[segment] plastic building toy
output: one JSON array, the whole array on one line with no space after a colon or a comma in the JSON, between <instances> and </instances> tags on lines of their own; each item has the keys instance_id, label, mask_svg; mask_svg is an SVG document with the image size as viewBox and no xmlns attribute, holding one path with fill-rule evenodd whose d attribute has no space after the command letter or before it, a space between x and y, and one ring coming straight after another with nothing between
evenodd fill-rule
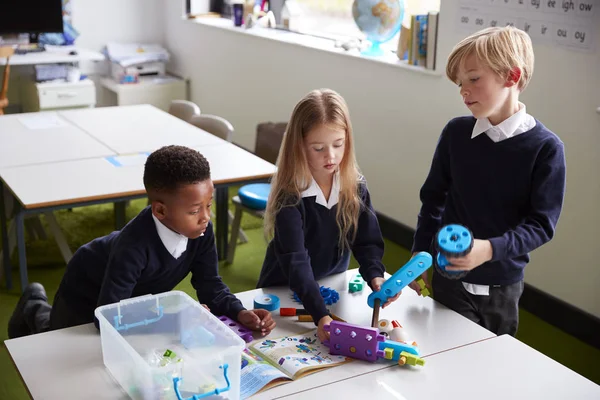
<instances>
[{"instance_id":1,"label":"plastic building toy","mask_svg":"<svg viewBox=\"0 0 600 400\"><path fill-rule=\"evenodd\" d=\"M337 321L334 321L330 324L324 326L325 330L329 332L330 336L329 340L324 341L323 344L328 347L331 355L341 355L357 359L373 362L380 358L397 361L400 366L405 364L423 366L425 362L419 356L419 351L417 347L413 345L387 340L383 334L381 334L378 328L364 327Z\"/></svg>"},{"instance_id":2,"label":"plastic building toy","mask_svg":"<svg viewBox=\"0 0 600 400\"><path fill-rule=\"evenodd\" d=\"M217 317L221 321L237 334L247 343L252 342L253 338L251 330L245 327L239 323L234 321L228 317L224 316Z\"/></svg>"},{"instance_id":3,"label":"plastic building toy","mask_svg":"<svg viewBox=\"0 0 600 400\"><path fill-rule=\"evenodd\" d=\"M432 258L430 254L425 252L421 252L417 254L383 283L380 290L369 295L367 300L368 304L371 308L374 308L376 299L380 301L380 305L386 302L388 298L396 296L401 290L417 278L431 266L432 262Z\"/></svg>"},{"instance_id":4,"label":"plastic building toy","mask_svg":"<svg viewBox=\"0 0 600 400\"><path fill-rule=\"evenodd\" d=\"M365 282L360 274L356 274L355 277L350 280L348 289L349 293L353 293L362 291L364 286Z\"/></svg>"},{"instance_id":5,"label":"plastic building toy","mask_svg":"<svg viewBox=\"0 0 600 400\"><path fill-rule=\"evenodd\" d=\"M424 297L426 297L430 295L430 293L426 286L426 284L424 280L420 277L415 281L418 284L421 290L420 295Z\"/></svg>"},{"instance_id":6,"label":"plastic building toy","mask_svg":"<svg viewBox=\"0 0 600 400\"><path fill-rule=\"evenodd\" d=\"M385 319L380 319L377 324L377 328L379 329L381 334L383 334L386 338L389 337L389 334L393 329L392 323L389 320Z\"/></svg>"},{"instance_id":7,"label":"plastic building toy","mask_svg":"<svg viewBox=\"0 0 600 400\"><path fill-rule=\"evenodd\" d=\"M274 311L280 308L280 300L278 296L270 294L263 294L255 297L253 303L254 301L254 309L264 309L268 311Z\"/></svg>"},{"instance_id":8,"label":"plastic building toy","mask_svg":"<svg viewBox=\"0 0 600 400\"><path fill-rule=\"evenodd\" d=\"M330 339L323 342L324 345L328 346L332 355L341 355L373 362L379 358L384 356L384 352L380 350L378 343L384 341L385 337L379 333L378 328L362 327L338 321L334 321L330 324L324 326L324 329L330 333Z\"/></svg>"},{"instance_id":9,"label":"plastic building toy","mask_svg":"<svg viewBox=\"0 0 600 400\"><path fill-rule=\"evenodd\" d=\"M320 289L321 296L322 296L324 300L326 305L331 305L336 303L339 299L339 293L335 290L327 287L321 286ZM293 298L295 302L301 303L300 299L296 293L293 293Z\"/></svg>"},{"instance_id":10,"label":"plastic building toy","mask_svg":"<svg viewBox=\"0 0 600 400\"><path fill-rule=\"evenodd\" d=\"M189 329L181 332L181 342L183 346L187 349L195 348L200 347L208 347L213 345L215 341L215 336L208 330L201 326L196 326L195 328Z\"/></svg>"},{"instance_id":11,"label":"plastic building toy","mask_svg":"<svg viewBox=\"0 0 600 400\"><path fill-rule=\"evenodd\" d=\"M442 227L437 233L434 241L437 254L434 258L435 269L443 276L450 279L460 279L466 275L469 271L447 271L445 267L450 264L446 257L462 257L470 253L473 246L473 237L470 231L464 226L454 224Z\"/></svg>"}]
</instances>

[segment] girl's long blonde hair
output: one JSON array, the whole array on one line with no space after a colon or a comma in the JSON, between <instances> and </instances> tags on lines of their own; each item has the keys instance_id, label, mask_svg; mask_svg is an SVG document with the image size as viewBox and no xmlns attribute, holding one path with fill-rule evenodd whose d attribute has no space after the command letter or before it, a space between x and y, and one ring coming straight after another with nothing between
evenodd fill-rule
<instances>
[{"instance_id":1,"label":"girl's long blonde hair","mask_svg":"<svg viewBox=\"0 0 600 400\"><path fill-rule=\"evenodd\" d=\"M284 207L297 205L301 198L301 193L309 187L312 181L312 177L305 152L304 138L312 129L322 124L332 125L338 127L346 132L344 156L339 166L339 175L340 191L336 214L336 220L340 234L338 243L340 250L347 248L356 236L358 220L361 209L361 201L358 189L360 176L355 155L351 125L348 108L344 98L334 91L328 89L312 90L295 106L284 136L277 160L277 171L271 181L271 187L265 215L265 233L268 238L273 237L276 214Z\"/></svg>"}]
</instances>

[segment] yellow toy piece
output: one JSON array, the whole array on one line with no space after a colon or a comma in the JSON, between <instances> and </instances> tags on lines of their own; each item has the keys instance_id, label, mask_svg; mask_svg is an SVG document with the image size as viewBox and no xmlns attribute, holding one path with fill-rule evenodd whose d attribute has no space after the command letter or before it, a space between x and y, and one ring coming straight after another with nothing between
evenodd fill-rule
<instances>
[{"instance_id":1,"label":"yellow toy piece","mask_svg":"<svg viewBox=\"0 0 600 400\"><path fill-rule=\"evenodd\" d=\"M399 358L398 363L401 367L402 366L406 364L413 366L424 366L425 362L423 359L407 352L402 352Z\"/></svg>"}]
</instances>

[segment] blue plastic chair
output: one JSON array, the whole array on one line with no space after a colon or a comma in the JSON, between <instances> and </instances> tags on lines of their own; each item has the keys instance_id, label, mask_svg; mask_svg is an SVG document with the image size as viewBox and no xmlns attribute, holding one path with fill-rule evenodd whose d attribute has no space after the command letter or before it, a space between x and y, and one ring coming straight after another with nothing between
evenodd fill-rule
<instances>
[{"instance_id":1,"label":"blue plastic chair","mask_svg":"<svg viewBox=\"0 0 600 400\"><path fill-rule=\"evenodd\" d=\"M226 263L230 265L233 261L238 238L238 234L240 229L242 216L244 211L263 219L270 190L270 184L266 183L258 183L243 186L238 190L238 195L233 197L232 201L235 207L235 213L231 229L231 235L228 246Z\"/></svg>"}]
</instances>

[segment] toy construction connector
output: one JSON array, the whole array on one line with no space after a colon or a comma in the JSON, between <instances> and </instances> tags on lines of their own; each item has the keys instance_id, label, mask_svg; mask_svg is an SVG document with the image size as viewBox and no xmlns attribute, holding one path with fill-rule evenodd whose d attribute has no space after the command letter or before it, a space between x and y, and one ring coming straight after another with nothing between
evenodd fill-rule
<instances>
[{"instance_id":1,"label":"toy construction connector","mask_svg":"<svg viewBox=\"0 0 600 400\"><path fill-rule=\"evenodd\" d=\"M421 278L417 278L416 282L419 286L421 290L421 296L425 297L430 296L430 293L426 286L426 285L425 281Z\"/></svg>"},{"instance_id":2,"label":"toy construction connector","mask_svg":"<svg viewBox=\"0 0 600 400\"><path fill-rule=\"evenodd\" d=\"M365 282L360 274L357 274L350 280L349 285L349 293L353 293L362 291L364 287Z\"/></svg>"},{"instance_id":3,"label":"toy construction connector","mask_svg":"<svg viewBox=\"0 0 600 400\"><path fill-rule=\"evenodd\" d=\"M425 362L423 359L407 352L402 352L398 360L398 365L402 366L407 364L413 366L424 366Z\"/></svg>"}]
</instances>

